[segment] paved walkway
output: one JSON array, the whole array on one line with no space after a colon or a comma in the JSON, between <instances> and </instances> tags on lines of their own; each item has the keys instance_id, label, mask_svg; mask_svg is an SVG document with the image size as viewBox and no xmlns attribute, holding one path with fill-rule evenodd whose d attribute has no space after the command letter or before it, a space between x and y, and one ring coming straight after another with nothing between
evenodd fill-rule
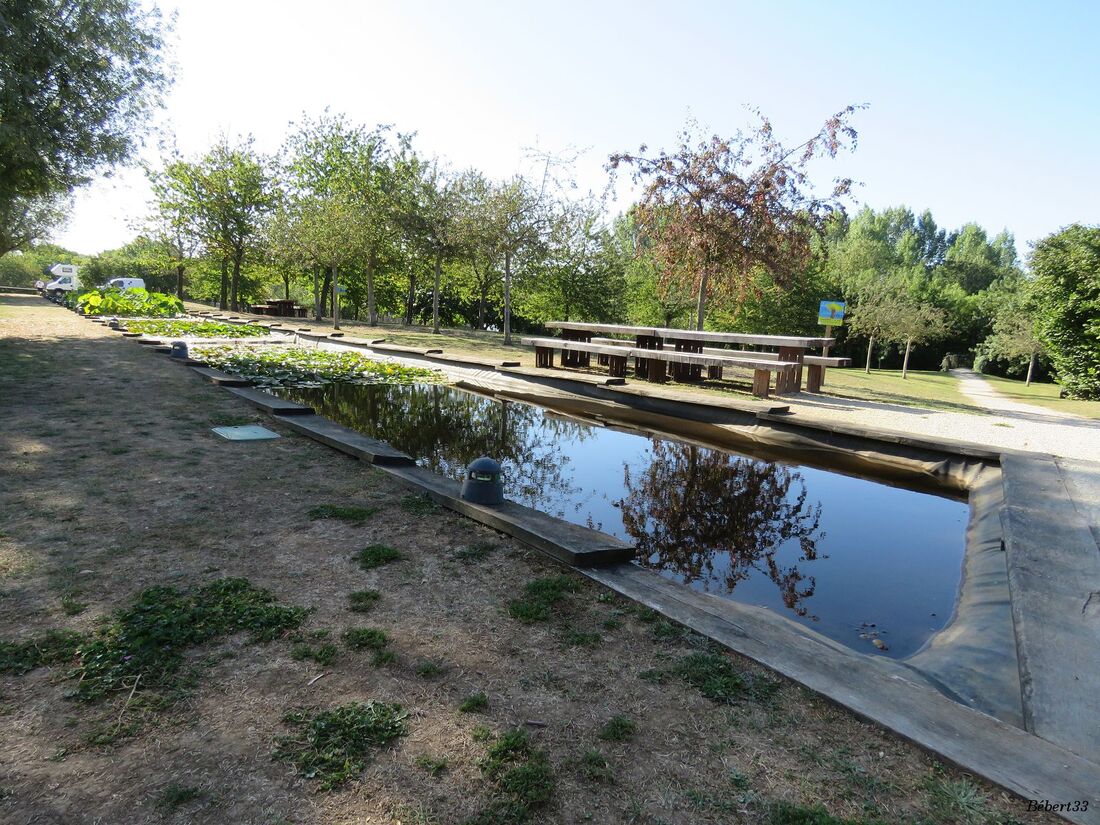
<instances>
[{"instance_id":1,"label":"paved walkway","mask_svg":"<svg viewBox=\"0 0 1100 825\"><path fill-rule=\"evenodd\" d=\"M1056 413L1044 407L1017 402L1005 396L974 370L965 368L950 369L950 374L959 379L959 390L978 405L992 412L1016 414L1048 419L1056 423L1065 418L1081 419L1081 416L1063 413Z\"/></svg>"}]
</instances>

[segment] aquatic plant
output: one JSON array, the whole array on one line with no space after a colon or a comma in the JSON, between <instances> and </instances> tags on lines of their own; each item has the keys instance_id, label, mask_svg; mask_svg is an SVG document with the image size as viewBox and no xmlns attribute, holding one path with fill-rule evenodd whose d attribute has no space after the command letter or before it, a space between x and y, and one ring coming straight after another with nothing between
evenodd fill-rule
<instances>
[{"instance_id":1,"label":"aquatic plant","mask_svg":"<svg viewBox=\"0 0 1100 825\"><path fill-rule=\"evenodd\" d=\"M88 316L113 315L123 317L171 317L183 314L184 310L183 303L175 296L162 293L150 292L144 289L134 288L123 290L115 288L92 288L69 293L65 300L66 305Z\"/></svg>"},{"instance_id":2,"label":"aquatic plant","mask_svg":"<svg viewBox=\"0 0 1100 825\"><path fill-rule=\"evenodd\" d=\"M128 331L152 336L177 337L225 338L257 337L271 334L267 328L252 324L237 325L205 320L171 319L173 320L147 320L131 321L126 324Z\"/></svg>"},{"instance_id":3,"label":"aquatic plant","mask_svg":"<svg viewBox=\"0 0 1100 825\"><path fill-rule=\"evenodd\" d=\"M315 386L328 383L422 383L440 380L442 376L437 371L389 362L374 361L356 352L348 351L334 351L293 347L244 349L220 345L206 345L192 348L192 355L212 367L247 379L260 386Z\"/></svg>"}]
</instances>

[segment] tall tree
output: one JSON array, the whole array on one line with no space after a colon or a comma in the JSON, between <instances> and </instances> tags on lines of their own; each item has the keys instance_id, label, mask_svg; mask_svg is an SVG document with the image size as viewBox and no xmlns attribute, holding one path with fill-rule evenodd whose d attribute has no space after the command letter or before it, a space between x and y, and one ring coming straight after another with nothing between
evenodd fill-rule
<instances>
[{"instance_id":1,"label":"tall tree","mask_svg":"<svg viewBox=\"0 0 1100 825\"><path fill-rule=\"evenodd\" d=\"M22 0L4 3L0 12L0 219L0 256L28 242L28 225L36 237L61 216L56 199L90 180L94 173L129 158L152 110L158 107L169 81L163 56L165 28L157 8L147 9L136 0Z\"/></svg>"},{"instance_id":2,"label":"tall tree","mask_svg":"<svg viewBox=\"0 0 1100 825\"><path fill-rule=\"evenodd\" d=\"M157 243L166 264L174 269L176 276L175 289L177 298L184 299L186 269L201 247L201 240L190 196L191 187L194 183L191 167L177 154L173 154L163 162L159 169L146 166L146 175L149 180L153 195L152 212L146 223L146 234Z\"/></svg>"},{"instance_id":3,"label":"tall tree","mask_svg":"<svg viewBox=\"0 0 1100 825\"><path fill-rule=\"evenodd\" d=\"M1011 361L1024 360L1027 364L1025 383L1031 385L1039 357L1046 349L1036 330L1037 308L1033 293L1033 283L1022 276L999 282L987 290L986 300L992 304L991 315L991 331L978 348L979 357L983 360L989 358L1000 358Z\"/></svg>"},{"instance_id":4,"label":"tall tree","mask_svg":"<svg viewBox=\"0 0 1100 825\"><path fill-rule=\"evenodd\" d=\"M460 212L463 201L460 190L461 181L444 173L437 159L429 163L422 163L417 166L411 203L405 221L407 234L423 252L431 267L433 279L432 296L432 324L434 333L440 333L440 296L442 275L444 264L458 257L465 250L465 240L462 233Z\"/></svg>"},{"instance_id":5,"label":"tall tree","mask_svg":"<svg viewBox=\"0 0 1100 825\"><path fill-rule=\"evenodd\" d=\"M858 135L848 122L857 107L849 106L828 119L814 136L790 149L775 136L771 122L761 115L757 128L730 138L696 136L690 127L683 131L678 148L650 155L644 144L637 153L614 153L609 159L610 170L629 165L635 181L644 187L636 214L656 240L654 252L664 266L664 276L691 281L696 297L696 327L704 328L707 300L714 290L741 297L750 286L752 269L762 265L780 284L809 260L813 236L823 233L826 217L839 208L852 187L849 179L836 180L830 194L821 197L814 192L809 181L809 164L818 157L834 157L843 148L854 146Z\"/></svg>"},{"instance_id":6,"label":"tall tree","mask_svg":"<svg viewBox=\"0 0 1100 825\"><path fill-rule=\"evenodd\" d=\"M902 378L907 378L909 359L913 347L924 342L944 337L950 330L948 316L944 310L913 297L907 290L907 285L902 278L881 281L869 287L862 293L849 321L849 326L853 334L869 336L866 372L870 371L871 352L875 338L891 343L904 344Z\"/></svg>"}]
</instances>

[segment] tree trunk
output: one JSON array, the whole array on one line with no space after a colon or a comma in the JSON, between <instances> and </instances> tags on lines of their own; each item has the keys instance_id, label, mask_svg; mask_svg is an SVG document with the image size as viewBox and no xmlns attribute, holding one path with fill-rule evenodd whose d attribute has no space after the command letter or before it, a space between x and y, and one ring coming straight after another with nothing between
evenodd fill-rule
<instances>
[{"instance_id":1,"label":"tree trunk","mask_svg":"<svg viewBox=\"0 0 1100 825\"><path fill-rule=\"evenodd\" d=\"M227 309L228 279L228 263L226 259L222 257L221 264L221 274L219 300L219 304L218 308L223 311Z\"/></svg>"},{"instance_id":2,"label":"tree trunk","mask_svg":"<svg viewBox=\"0 0 1100 825\"><path fill-rule=\"evenodd\" d=\"M323 277L321 293L321 316L327 315L328 310L328 304L331 293L331 272L327 267L323 267Z\"/></svg>"},{"instance_id":3,"label":"tree trunk","mask_svg":"<svg viewBox=\"0 0 1100 825\"><path fill-rule=\"evenodd\" d=\"M871 336L868 343L865 367L865 373L870 374L873 349L875 338Z\"/></svg>"},{"instance_id":4,"label":"tree trunk","mask_svg":"<svg viewBox=\"0 0 1100 825\"><path fill-rule=\"evenodd\" d=\"M185 269L184 265L181 263L176 266L177 273L176 288L176 294L179 299L183 301L184 295L184 277Z\"/></svg>"},{"instance_id":5,"label":"tree trunk","mask_svg":"<svg viewBox=\"0 0 1100 825\"><path fill-rule=\"evenodd\" d=\"M905 353L903 361L902 377L903 379L907 378L908 363L911 349L911 343L912 339L907 339L906 344Z\"/></svg>"},{"instance_id":6,"label":"tree trunk","mask_svg":"<svg viewBox=\"0 0 1100 825\"><path fill-rule=\"evenodd\" d=\"M504 308L503 313L504 345L511 345L511 313L510 298L511 276L511 251L506 251L505 256L504 289Z\"/></svg>"},{"instance_id":7,"label":"tree trunk","mask_svg":"<svg viewBox=\"0 0 1100 825\"><path fill-rule=\"evenodd\" d=\"M439 311L440 293L441 271L441 263L442 255L438 251L435 258L434 271L433 302L433 333L440 334Z\"/></svg>"},{"instance_id":8,"label":"tree trunk","mask_svg":"<svg viewBox=\"0 0 1100 825\"><path fill-rule=\"evenodd\" d=\"M333 317L333 329L340 329L339 319L340 311L340 306L338 280L338 267L331 267L332 279L332 295Z\"/></svg>"},{"instance_id":9,"label":"tree trunk","mask_svg":"<svg viewBox=\"0 0 1100 825\"><path fill-rule=\"evenodd\" d=\"M284 299L289 301L290 297L290 284L289 286L290 279L289 274L284 271L282 276L284 283Z\"/></svg>"},{"instance_id":10,"label":"tree trunk","mask_svg":"<svg viewBox=\"0 0 1100 825\"><path fill-rule=\"evenodd\" d=\"M705 270L701 277L697 305L696 329L700 331L704 329L705 312L707 299L707 288L709 279L709 275Z\"/></svg>"},{"instance_id":11,"label":"tree trunk","mask_svg":"<svg viewBox=\"0 0 1100 825\"><path fill-rule=\"evenodd\" d=\"M416 278L415 271L410 270L409 277L408 289L406 297L404 317L404 325L411 326L414 319L414 311Z\"/></svg>"},{"instance_id":12,"label":"tree trunk","mask_svg":"<svg viewBox=\"0 0 1100 825\"><path fill-rule=\"evenodd\" d=\"M487 299L487 293L488 287L487 282L481 285L478 306L478 316L477 327L480 331L485 329L485 310Z\"/></svg>"},{"instance_id":13,"label":"tree trunk","mask_svg":"<svg viewBox=\"0 0 1100 825\"><path fill-rule=\"evenodd\" d=\"M1029 386L1032 382L1037 359L1037 352L1032 352L1027 373L1025 386Z\"/></svg>"},{"instance_id":14,"label":"tree trunk","mask_svg":"<svg viewBox=\"0 0 1100 825\"><path fill-rule=\"evenodd\" d=\"M239 311L238 295L239 289L240 269L241 261L239 256L235 256L233 262L233 269L231 287L231 307L233 311Z\"/></svg>"},{"instance_id":15,"label":"tree trunk","mask_svg":"<svg viewBox=\"0 0 1100 825\"><path fill-rule=\"evenodd\" d=\"M318 267L314 266L313 271L313 290L314 298L315 320L319 322L322 316L322 311L320 285L319 280Z\"/></svg>"},{"instance_id":16,"label":"tree trunk","mask_svg":"<svg viewBox=\"0 0 1100 825\"><path fill-rule=\"evenodd\" d=\"M367 268L367 297L368 321L371 326L377 326L377 317L374 287L374 280L376 265L376 255L373 249L369 254Z\"/></svg>"}]
</instances>

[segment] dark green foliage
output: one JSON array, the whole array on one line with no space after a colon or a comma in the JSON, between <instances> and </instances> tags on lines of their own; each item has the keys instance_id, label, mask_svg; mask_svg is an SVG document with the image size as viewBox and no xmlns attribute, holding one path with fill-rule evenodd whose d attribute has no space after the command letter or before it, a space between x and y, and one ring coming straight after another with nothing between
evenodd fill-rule
<instances>
[{"instance_id":1,"label":"dark green foliage","mask_svg":"<svg viewBox=\"0 0 1100 825\"><path fill-rule=\"evenodd\" d=\"M368 520L377 512L377 508L332 505L327 504L314 507L309 510L307 515L311 520L326 519L336 519L356 523L362 523Z\"/></svg>"},{"instance_id":2,"label":"dark green foliage","mask_svg":"<svg viewBox=\"0 0 1100 825\"><path fill-rule=\"evenodd\" d=\"M86 315L93 316L109 315L123 317L171 317L184 313L184 306L176 296L133 288L125 290L114 288L106 289L88 289L71 292L66 297L66 303Z\"/></svg>"},{"instance_id":3,"label":"dark green foliage","mask_svg":"<svg viewBox=\"0 0 1100 825\"><path fill-rule=\"evenodd\" d=\"M433 757L428 755L422 755L416 758L416 765L428 773L431 777L436 777L442 774L447 768L447 763L446 759Z\"/></svg>"},{"instance_id":4,"label":"dark green foliage","mask_svg":"<svg viewBox=\"0 0 1100 825\"><path fill-rule=\"evenodd\" d=\"M397 659L396 653L390 650L376 650L372 656L372 665L379 667L386 666L394 663Z\"/></svg>"},{"instance_id":5,"label":"dark green foliage","mask_svg":"<svg viewBox=\"0 0 1100 825\"><path fill-rule=\"evenodd\" d=\"M494 782L497 797L492 804L466 823L522 823L528 820L532 809L546 804L552 797L555 785L553 771L545 752L534 748L526 731L521 728L512 728L501 735L488 749L486 757L480 764L482 773Z\"/></svg>"},{"instance_id":6,"label":"dark green foliage","mask_svg":"<svg viewBox=\"0 0 1100 825\"><path fill-rule=\"evenodd\" d=\"M85 603L79 601L72 595L61 596L60 602L63 612L69 616L74 616L83 613L87 606Z\"/></svg>"},{"instance_id":7,"label":"dark green foliage","mask_svg":"<svg viewBox=\"0 0 1100 825\"><path fill-rule=\"evenodd\" d=\"M312 660L323 666L329 666L338 657L338 648L332 644L325 644L315 647L303 642L294 644L291 650L291 656L296 660Z\"/></svg>"},{"instance_id":8,"label":"dark green foliage","mask_svg":"<svg viewBox=\"0 0 1100 825\"><path fill-rule=\"evenodd\" d=\"M435 512L439 509L433 500L426 495L411 493L402 497L401 502L401 506L405 511L414 515L427 515Z\"/></svg>"},{"instance_id":9,"label":"dark green foliage","mask_svg":"<svg viewBox=\"0 0 1100 825\"><path fill-rule=\"evenodd\" d=\"M357 650L363 649L382 650L388 646L388 639L384 631L374 628L352 628L344 632L343 637L344 642L349 648Z\"/></svg>"},{"instance_id":10,"label":"dark green foliage","mask_svg":"<svg viewBox=\"0 0 1100 825\"><path fill-rule=\"evenodd\" d=\"M83 699L95 698L113 690L130 689L139 676L141 687L152 687L170 684L181 664L186 649L219 636L246 631L257 641L268 641L300 625L308 612L304 609L277 606L273 595L241 578L225 578L186 594L169 587L156 587L142 592L133 606L121 612L94 635L80 650L81 664L76 673L81 679L76 693Z\"/></svg>"},{"instance_id":11,"label":"dark green foliage","mask_svg":"<svg viewBox=\"0 0 1100 825\"><path fill-rule=\"evenodd\" d=\"M22 674L41 666L69 663L75 660L79 648L85 639L84 635L68 630L50 630L40 637L19 643L0 641L0 673Z\"/></svg>"},{"instance_id":12,"label":"dark green foliage","mask_svg":"<svg viewBox=\"0 0 1100 825\"><path fill-rule=\"evenodd\" d=\"M474 727L471 734L472 739L476 742L485 742L490 741L493 737L493 733L492 729L484 725L479 725Z\"/></svg>"},{"instance_id":13,"label":"dark green foliage","mask_svg":"<svg viewBox=\"0 0 1100 825\"><path fill-rule=\"evenodd\" d=\"M398 561L404 558L403 554L395 548L380 544L375 544L366 547L357 552L354 558L364 570L369 570L394 561Z\"/></svg>"},{"instance_id":14,"label":"dark green foliage","mask_svg":"<svg viewBox=\"0 0 1100 825\"><path fill-rule=\"evenodd\" d=\"M551 608L564 600L567 594L575 591L575 583L569 576L560 575L532 580L525 587L524 598L511 600L508 607L510 615L520 621L527 624L545 621L550 618Z\"/></svg>"},{"instance_id":15,"label":"dark green foliage","mask_svg":"<svg viewBox=\"0 0 1100 825\"><path fill-rule=\"evenodd\" d=\"M418 676L428 679L436 678L442 673L443 669L439 663L430 660L426 660L418 663L415 668L415 671Z\"/></svg>"},{"instance_id":16,"label":"dark green foliage","mask_svg":"<svg viewBox=\"0 0 1100 825\"><path fill-rule=\"evenodd\" d=\"M455 552L453 556L455 559L468 563L482 561L497 549L497 544L490 542L483 541L471 544Z\"/></svg>"},{"instance_id":17,"label":"dark green foliage","mask_svg":"<svg viewBox=\"0 0 1100 825\"><path fill-rule=\"evenodd\" d=\"M600 751L594 749L585 752L579 761L579 770L586 780L593 782L614 782L614 773L609 763Z\"/></svg>"},{"instance_id":18,"label":"dark green foliage","mask_svg":"<svg viewBox=\"0 0 1100 825\"><path fill-rule=\"evenodd\" d=\"M277 738L274 758L292 763L301 777L319 780L321 790L330 790L361 773L371 755L372 751L407 733L406 714L399 704L372 703L350 703L322 712L299 711L288 714L283 718L286 724L297 729L295 733Z\"/></svg>"},{"instance_id":19,"label":"dark green foliage","mask_svg":"<svg viewBox=\"0 0 1100 825\"><path fill-rule=\"evenodd\" d=\"M479 692L469 695L459 706L459 711L467 713L478 712L484 710L488 707L488 698L485 693Z\"/></svg>"},{"instance_id":20,"label":"dark green foliage","mask_svg":"<svg viewBox=\"0 0 1100 825\"><path fill-rule=\"evenodd\" d=\"M158 796L157 807L167 812L171 812L190 801L199 797L202 793L197 787L187 786L174 782L167 786Z\"/></svg>"},{"instance_id":21,"label":"dark green foliage","mask_svg":"<svg viewBox=\"0 0 1100 825\"><path fill-rule=\"evenodd\" d=\"M652 630L654 639L658 641L676 641L680 639L685 635L686 631L682 626L665 619L660 619L654 623Z\"/></svg>"},{"instance_id":22,"label":"dark green foliage","mask_svg":"<svg viewBox=\"0 0 1100 825\"><path fill-rule=\"evenodd\" d=\"M432 370L386 362L373 361L356 352L309 349L295 347L243 349L224 345L205 345L193 347L195 356L210 366L247 379L258 386L288 386L325 383L423 383L437 380L441 375Z\"/></svg>"},{"instance_id":23,"label":"dark green foliage","mask_svg":"<svg viewBox=\"0 0 1100 825\"><path fill-rule=\"evenodd\" d=\"M380 597L379 591L373 590L366 590L353 592L349 594L349 609L353 612L365 613L370 611L377 602Z\"/></svg>"},{"instance_id":24,"label":"dark green foliage","mask_svg":"<svg viewBox=\"0 0 1100 825\"><path fill-rule=\"evenodd\" d=\"M1100 227L1087 227L1076 224L1039 242L1034 249L1030 263L1036 277L1034 294L1038 308L1038 330L1057 373L1059 382L1070 397L1100 400Z\"/></svg>"},{"instance_id":25,"label":"dark green foliage","mask_svg":"<svg viewBox=\"0 0 1100 825\"><path fill-rule=\"evenodd\" d=\"M127 331L153 336L170 337L231 338L257 337L269 335L270 331L265 327L252 324L231 324L206 320L200 321L178 319L180 320L140 320L126 322Z\"/></svg>"},{"instance_id":26,"label":"dark green foliage","mask_svg":"<svg viewBox=\"0 0 1100 825\"><path fill-rule=\"evenodd\" d=\"M617 715L609 719L601 729L598 735L600 739L607 741L625 741L633 738L637 731L637 725L633 720L624 715Z\"/></svg>"},{"instance_id":27,"label":"dark green foliage","mask_svg":"<svg viewBox=\"0 0 1100 825\"><path fill-rule=\"evenodd\" d=\"M784 802L778 802L771 805L768 811L768 825L885 825L879 820L870 820L860 819L856 820L839 818L831 816L823 807L817 806L811 808L799 806Z\"/></svg>"},{"instance_id":28,"label":"dark green foliage","mask_svg":"<svg viewBox=\"0 0 1100 825\"><path fill-rule=\"evenodd\" d=\"M603 639L599 633L582 631L575 628L568 628L563 634L562 639L565 644L569 646L582 647L591 647L599 645Z\"/></svg>"},{"instance_id":29,"label":"dark green foliage","mask_svg":"<svg viewBox=\"0 0 1100 825\"><path fill-rule=\"evenodd\" d=\"M779 687L779 682L774 679L736 670L730 661L720 654L699 652L690 654L681 659L668 673L676 676L697 689L706 697L716 701L733 702L744 698L759 699L769 699Z\"/></svg>"}]
</instances>

